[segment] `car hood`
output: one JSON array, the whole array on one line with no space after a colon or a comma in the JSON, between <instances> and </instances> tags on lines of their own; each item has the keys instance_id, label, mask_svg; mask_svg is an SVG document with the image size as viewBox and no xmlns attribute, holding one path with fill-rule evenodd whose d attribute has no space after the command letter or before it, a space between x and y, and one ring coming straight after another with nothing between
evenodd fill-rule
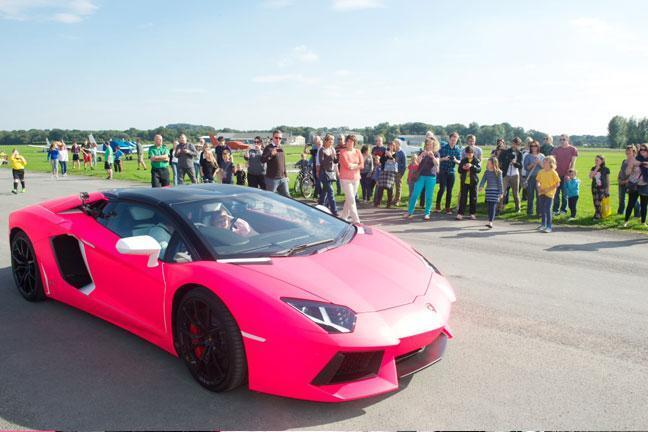
<instances>
[{"instance_id":1,"label":"car hood","mask_svg":"<svg viewBox=\"0 0 648 432\"><path fill-rule=\"evenodd\" d=\"M332 303L346 306L358 313L378 311L411 303L417 297L425 294L431 277L432 271L410 247L395 237L372 228L372 234L359 234L348 244L315 255L273 258L270 265L244 265L249 269L263 274L292 285Z\"/></svg>"}]
</instances>

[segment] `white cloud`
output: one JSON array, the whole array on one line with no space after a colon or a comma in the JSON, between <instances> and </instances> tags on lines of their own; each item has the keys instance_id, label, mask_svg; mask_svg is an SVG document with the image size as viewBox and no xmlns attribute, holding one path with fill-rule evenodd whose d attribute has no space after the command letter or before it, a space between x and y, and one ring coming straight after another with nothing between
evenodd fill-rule
<instances>
[{"instance_id":1,"label":"white cloud","mask_svg":"<svg viewBox=\"0 0 648 432\"><path fill-rule=\"evenodd\" d=\"M349 70L345 69L339 69L335 71L335 75L341 77L345 77L350 75L351 73Z\"/></svg>"},{"instance_id":2,"label":"white cloud","mask_svg":"<svg viewBox=\"0 0 648 432\"><path fill-rule=\"evenodd\" d=\"M276 83L289 82L305 84L314 84L320 82L319 78L311 77L306 77L301 74L278 74L274 75L262 75L254 77L252 80L255 83Z\"/></svg>"},{"instance_id":3,"label":"white cloud","mask_svg":"<svg viewBox=\"0 0 648 432\"><path fill-rule=\"evenodd\" d=\"M294 0L264 0L261 4L263 8L272 9L280 9L288 7L294 4Z\"/></svg>"},{"instance_id":4,"label":"white cloud","mask_svg":"<svg viewBox=\"0 0 648 432\"><path fill-rule=\"evenodd\" d=\"M52 20L68 24L76 23L91 15L98 9L93 0L0 0L0 18L16 20Z\"/></svg>"},{"instance_id":5,"label":"white cloud","mask_svg":"<svg viewBox=\"0 0 648 432\"><path fill-rule=\"evenodd\" d=\"M294 65L296 63L313 63L319 61L319 55L314 52L304 45L301 45L294 48L290 53L276 63L280 67L285 67Z\"/></svg>"},{"instance_id":6,"label":"white cloud","mask_svg":"<svg viewBox=\"0 0 648 432\"><path fill-rule=\"evenodd\" d=\"M369 9L380 8L384 7L384 0L333 0L333 9L339 11L351 11Z\"/></svg>"}]
</instances>

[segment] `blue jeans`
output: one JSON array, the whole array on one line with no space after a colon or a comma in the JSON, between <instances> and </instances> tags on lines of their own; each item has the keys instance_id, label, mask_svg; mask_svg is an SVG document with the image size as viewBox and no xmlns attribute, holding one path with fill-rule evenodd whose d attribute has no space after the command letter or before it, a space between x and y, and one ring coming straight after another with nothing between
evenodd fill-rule
<instances>
[{"instance_id":1,"label":"blue jeans","mask_svg":"<svg viewBox=\"0 0 648 432\"><path fill-rule=\"evenodd\" d=\"M65 175L67 172L67 161L60 161L59 159L59 165L60 163L61 171L60 169L61 174Z\"/></svg>"},{"instance_id":2,"label":"blue jeans","mask_svg":"<svg viewBox=\"0 0 648 432\"><path fill-rule=\"evenodd\" d=\"M179 181L178 176L178 174L177 163L175 163L171 162L170 164L172 169L173 175L173 182L174 186L178 186Z\"/></svg>"},{"instance_id":3,"label":"blue jeans","mask_svg":"<svg viewBox=\"0 0 648 432\"><path fill-rule=\"evenodd\" d=\"M335 196L333 192L332 185L336 180L330 180L325 174L321 176L322 192L321 198L322 204L329 208L332 214L337 216L337 209L335 200Z\"/></svg>"},{"instance_id":4,"label":"blue jeans","mask_svg":"<svg viewBox=\"0 0 648 432\"><path fill-rule=\"evenodd\" d=\"M416 203L424 188L425 188L425 215L429 215L431 211L434 191L436 184L436 176L420 176L415 183L413 191L410 194L408 212L410 215L414 213Z\"/></svg>"},{"instance_id":5,"label":"blue jeans","mask_svg":"<svg viewBox=\"0 0 648 432\"><path fill-rule=\"evenodd\" d=\"M528 177L527 184L527 201L528 199L527 208L527 212L528 216L533 216L534 212L539 213L538 207L538 203L535 202L538 197L536 176L531 176L533 177ZM536 204L534 210L534 203Z\"/></svg>"},{"instance_id":6,"label":"blue jeans","mask_svg":"<svg viewBox=\"0 0 648 432\"><path fill-rule=\"evenodd\" d=\"M277 192L281 195L290 198L288 178L282 178L274 179L267 177L265 179L266 186L266 190L272 192Z\"/></svg>"},{"instance_id":7,"label":"blue jeans","mask_svg":"<svg viewBox=\"0 0 648 432\"><path fill-rule=\"evenodd\" d=\"M552 217L553 219L552 210L552 202L554 199L543 195L539 195L538 202L539 211L541 218L542 222L542 226L549 228L552 228Z\"/></svg>"},{"instance_id":8,"label":"blue jeans","mask_svg":"<svg viewBox=\"0 0 648 432\"><path fill-rule=\"evenodd\" d=\"M311 158L312 164L312 173L314 180L314 198L318 199L318 203L321 204L321 202L319 202L319 197L320 197L322 193L321 182L319 178L317 176L317 169L314 158Z\"/></svg>"}]
</instances>

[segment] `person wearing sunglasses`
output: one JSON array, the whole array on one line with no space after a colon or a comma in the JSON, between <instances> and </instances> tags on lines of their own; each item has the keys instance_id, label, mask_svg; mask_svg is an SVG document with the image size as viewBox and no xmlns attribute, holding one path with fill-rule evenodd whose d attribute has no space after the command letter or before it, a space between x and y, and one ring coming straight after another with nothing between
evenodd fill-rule
<instances>
[{"instance_id":1,"label":"person wearing sunglasses","mask_svg":"<svg viewBox=\"0 0 648 432\"><path fill-rule=\"evenodd\" d=\"M266 190L273 192L277 192L286 197L290 197L289 184L286 168L285 154L281 146L282 134L281 130L275 130L272 135L272 142L266 146L262 154L261 161L267 165L265 180L266 186Z\"/></svg>"},{"instance_id":2,"label":"person wearing sunglasses","mask_svg":"<svg viewBox=\"0 0 648 432\"><path fill-rule=\"evenodd\" d=\"M626 171L628 176L629 201L625 213L625 222L624 227L628 226L631 214L638 200L640 203L640 209L641 223L646 225L646 218L648 211L648 144L640 144L637 156L628 158Z\"/></svg>"},{"instance_id":3,"label":"person wearing sunglasses","mask_svg":"<svg viewBox=\"0 0 648 432\"><path fill-rule=\"evenodd\" d=\"M262 153L262 138L258 136L254 138L254 148L249 150L243 155L248 164L247 175L248 186L254 188L265 189L266 164L261 161Z\"/></svg>"}]
</instances>

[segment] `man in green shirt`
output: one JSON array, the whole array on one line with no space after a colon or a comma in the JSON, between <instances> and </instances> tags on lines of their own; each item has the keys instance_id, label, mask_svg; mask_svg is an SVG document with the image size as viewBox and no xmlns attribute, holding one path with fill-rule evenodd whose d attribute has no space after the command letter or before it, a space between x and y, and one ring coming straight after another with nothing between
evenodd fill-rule
<instances>
[{"instance_id":1,"label":"man in green shirt","mask_svg":"<svg viewBox=\"0 0 648 432\"><path fill-rule=\"evenodd\" d=\"M104 161L104 167L106 171L107 177L108 180L112 180L113 176L114 153L114 152L109 142L104 143L105 150Z\"/></svg>"},{"instance_id":2,"label":"man in green shirt","mask_svg":"<svg viewBox=\"0 0 648 432\"><path fill-rule=\"evenodd\" d=\"M169 150L163 143L163 137L159 134L155 136L154 141L155 145L149 148L149 158L151 162L151 184L153 188L169 186L170 181L169 180Z\"/></svg>"}]
</instances>

